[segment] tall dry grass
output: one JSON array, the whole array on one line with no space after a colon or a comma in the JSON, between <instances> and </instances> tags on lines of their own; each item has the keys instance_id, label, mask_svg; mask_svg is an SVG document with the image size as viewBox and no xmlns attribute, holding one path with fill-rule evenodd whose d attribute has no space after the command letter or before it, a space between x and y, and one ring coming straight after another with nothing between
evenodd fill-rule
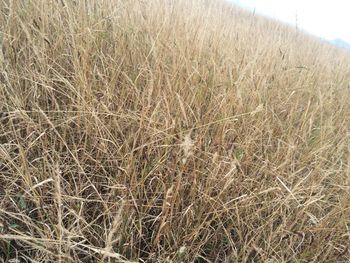
<instances>
[{"instance_id":1,"label":"tall dry grass","mask_svg":"<svg viewBox=\"0 0 350 263\"><path fill-rule=\"evenodd\" d=\"M350 91L350 56L345 52L285 25L241 10L222 1L154 0L150 1L68 0L0 0L1 57L0 64L0 246L2 262L13 262L349 262L350 212Z\"/></svg>"}]
</instances>

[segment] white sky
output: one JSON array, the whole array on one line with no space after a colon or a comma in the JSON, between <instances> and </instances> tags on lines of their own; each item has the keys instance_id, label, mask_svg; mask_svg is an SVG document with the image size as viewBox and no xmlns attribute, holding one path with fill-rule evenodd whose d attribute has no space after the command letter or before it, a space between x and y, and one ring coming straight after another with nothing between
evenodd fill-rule
<instances>
[{"instance_id":1,"label":"white sky","mask_svg":"<svg viewBox=\"0 0 350 263\"><path fill-rule=\"evenodd\" d=\"M253 10L255 8L256 12L275 18L294 25L296 24L296 13L298 18L298 26L308 32L317 36L331 40L337 38L343 39L350 44L350 0L270 0L228 0Z\"/></svg>"}]
</instances>

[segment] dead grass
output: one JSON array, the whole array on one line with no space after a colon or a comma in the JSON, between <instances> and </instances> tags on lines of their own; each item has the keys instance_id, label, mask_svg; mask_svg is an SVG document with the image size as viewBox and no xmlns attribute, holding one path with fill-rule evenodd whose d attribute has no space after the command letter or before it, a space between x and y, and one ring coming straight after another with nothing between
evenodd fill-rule
<instances>
[{"instance_id":1,"label":"dead grass","mask_svg":"<svg viewBox=\"0 0 350 263\"><path fill-rule=\"evenodd\" d=\"M222 1L188 0L117 1L98 0L84 1L34 1L0 0L0 195L0 249L3 262L349 262L350 210L349 178L350 146L350 57L347 53L284 25L238 9Z\"/></svg>"}]
</instances>

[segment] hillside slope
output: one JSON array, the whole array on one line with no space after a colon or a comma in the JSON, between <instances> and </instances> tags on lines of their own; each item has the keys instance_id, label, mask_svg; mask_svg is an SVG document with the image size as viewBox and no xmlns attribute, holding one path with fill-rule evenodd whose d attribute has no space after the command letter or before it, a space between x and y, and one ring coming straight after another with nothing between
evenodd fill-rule
<instances>
[{"instance_id":1,"label":"hillside slope","mask_svg":"<svg viewBox=\"0 0 350 263\"><path fill-rule=\"evenodd\" d=\"M0 12L0 257L6 262L93 262L349 262L350 198L349 190L350 160L350 57L346 52L302 33L289 26L246 12L223 1L196 0L112 1L107 0L75 1L20 1L1 0Z\"/></svg>"},{"instance_id":2,"label":"hillside slope","mask_svg":"<svg viewBox=\"0 0 350 263\"><path fill-rule=\"evenodd\" d=\"M331 40L330 43L332 43L332 44L341 48L343 48L349 50L350 50L350 44L345 41L341 39L333 39L335 40Z\"/></svg>"}]
</instances>

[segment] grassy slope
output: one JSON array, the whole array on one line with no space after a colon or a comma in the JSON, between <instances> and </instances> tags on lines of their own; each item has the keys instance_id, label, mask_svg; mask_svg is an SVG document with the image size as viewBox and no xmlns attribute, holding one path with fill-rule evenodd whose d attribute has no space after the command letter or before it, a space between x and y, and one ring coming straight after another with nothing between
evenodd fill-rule
<instances>
[{"instance_id":1,"label":"grassy slope","mask_svg":"<svg viewBox=\"0 0 350 263\"><path fill-rule=\"evenodd\" d=\"M282 24L245 12L220 1L188 0L120 1L95 0L87 1L18 1L0 0L0 29L1 33L0 72L0 250L3 259L33 259L28 262L128 262L141 260L154 262L346 262L349 255L350 201L349 189L350 109L350 58L348 54Z\"/></svg>"}]
</instances>

